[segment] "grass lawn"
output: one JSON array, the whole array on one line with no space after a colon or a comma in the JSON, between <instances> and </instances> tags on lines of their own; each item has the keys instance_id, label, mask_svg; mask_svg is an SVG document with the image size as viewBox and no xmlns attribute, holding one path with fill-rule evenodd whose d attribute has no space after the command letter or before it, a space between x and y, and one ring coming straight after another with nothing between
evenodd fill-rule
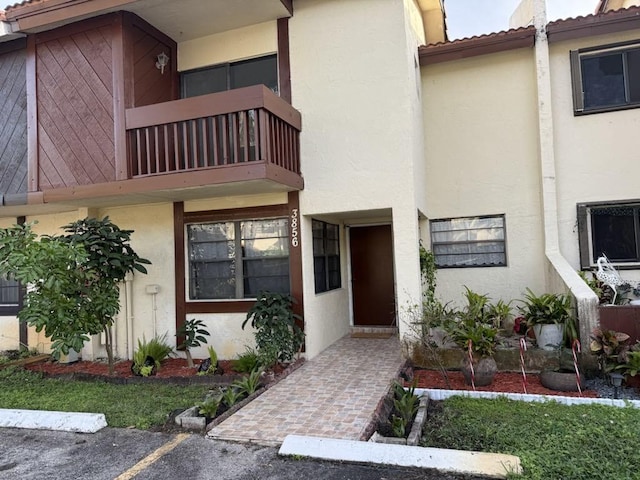
<instances>
[{"instance_id":1,"label":"grass lawn","mask_svg":"<svg viewBox=\"0 0 640 480\"><path fill-rule=\"evenodd\" d=\"M532 403L508 400L504 398L493 400L453 397L442 402L433 416L429 417L422 442L423 446L492 452L516 455L521 458L524 474L520 476L513 475L508 478L545 480L554 479L640 479L640 409L622 408L594 405L566 406L554 402Z\"/></svg>"},{"instance_id":2,"label":"grass lawn","mask_svg":"<svg viewBox=\"0 0 640 480\"><path fill-rule=\"evenodd\" d=\"M185 409L203 401L208 386L183 386L152 384L114 385L116 384L70 381L42 378L39 374L16 368L8 368L0 371L0 408L9 408L104 413L109 427L133 427L145 429L164 424L170 411L180 408Z\"/></svg>"}]
</instances>

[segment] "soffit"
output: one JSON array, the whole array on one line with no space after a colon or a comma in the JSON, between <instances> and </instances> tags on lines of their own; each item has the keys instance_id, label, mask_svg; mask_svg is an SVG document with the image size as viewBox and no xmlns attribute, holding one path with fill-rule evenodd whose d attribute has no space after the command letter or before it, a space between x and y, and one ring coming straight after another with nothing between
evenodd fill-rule
<instances>
[{"instance_id":1,"label":"soffit","mask_svg":"<svg viewBox=\"0 0 640 480\"><path fill-rule=\"evenodd\" d=\"M46 30L87 18L120 10L133 12L178 42L274 20L284 17L289 17L290 13L282 0L117 0L29 0L7 7L5 14L8 20L17 22L19 30L25 32L36 32Z\"/></svg>"}]
</instances>

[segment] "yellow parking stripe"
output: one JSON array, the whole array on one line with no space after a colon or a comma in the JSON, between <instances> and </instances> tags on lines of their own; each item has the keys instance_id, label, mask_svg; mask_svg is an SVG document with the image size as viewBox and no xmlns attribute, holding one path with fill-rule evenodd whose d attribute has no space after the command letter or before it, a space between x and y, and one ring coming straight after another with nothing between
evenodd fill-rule
<instances>
[{"instance_id":1,"label":"yellow parking stripe","mask_svg":"<svg viewBox=\"0 0 640 480\"><path fill-rule=\"evenodd\" d=\"M177 436L157 449L132 467L114 479L115 480L129 480L136 476L139 473L147 468L164 455L172 450L183 441L191 435L183 433L177 435Z\"/></svg>"}]
</instances>

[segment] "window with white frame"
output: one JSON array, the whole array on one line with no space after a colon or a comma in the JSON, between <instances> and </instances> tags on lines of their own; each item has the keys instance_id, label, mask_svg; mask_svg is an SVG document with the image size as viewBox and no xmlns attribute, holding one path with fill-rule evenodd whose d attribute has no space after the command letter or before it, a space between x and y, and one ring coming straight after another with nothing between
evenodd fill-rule
<instances>
[{"instance_id":1,"label":"window with white frame","mask_svg":"<svg viewBox=\"0 0 640 480\"><path fill-rule=\"evenodd\" d=\"M632 43L628 43L571 51L571 66L574 96L574 110L576 114L594 113L629 108L636 108L640 106L640 41Z\"/></svg>"},{"instance_id":2,"label":"window with white frame","mask_svg":"<svg viewBox=\"0 0 640 480\"><path fill-rule=\"evenodd\" d=\"M188 253L188 300L236 299L256 298L260 291L283 293L290 293L289 270L288 219L282 218L187 224L186 230Z\"/></svg>"},{"instance_id":3,"label":"window with white frame","mask_svg":"<svg viewBox=\"0 0 640 480\"><path fill-rule=\"evenodd\" d=\"M606 255L611 262L623 266L633 266L637 267L640 262L640 202L636 203L622 203L584 204L578 205L578 220L581 260L581 267L586 268L594 266L599 256Z\"/></svg>"},{"instance_id":4,"label":"window with white frame","mask_svg":"<svg viewBox=\"0 0 640 480\"><path fill-rule=\"evenodd\" d=\"M435 257L436 266L440 268L467 267L483 267L506 266L505 227L505 220L504 215L496 215L492 216L485 216L430 220L431 234L431 247Z\"/></svg>"},{"instance_id":5,"label":"window with white frame","mask_svg":"<svg viewBox=\"0 0 640 480\"><path fill-rule=\"evenodd\" d=\"M315 293L320 293L340 288L341 284L340 257L339 232L339 227L340 226L316 220L312 220L313 246L315 287Z\"/></svg>"}]
</instances>

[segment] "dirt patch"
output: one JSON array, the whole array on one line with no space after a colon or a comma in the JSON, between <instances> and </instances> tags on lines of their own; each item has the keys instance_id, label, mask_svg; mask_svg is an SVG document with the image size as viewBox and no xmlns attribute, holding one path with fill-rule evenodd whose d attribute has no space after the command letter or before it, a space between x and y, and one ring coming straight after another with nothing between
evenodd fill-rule
<instances>
[{"instance_id":1,"label":"dirt patch","mask_svg":"<svg viewBox=\"0 0 640 480\"><path fill-rule=\"evenodd\" d=\"M86 381L102 381L119 384L136 383L173 383L181 385L202 384L213 384L226 385L244 376L233 369L233 364L231 360L220 361L218 373L214 374L198 375L198 366L201 361L195 361L196 366L188 368L186 359L173 358L164 360L155 375L147 377L137 376L131 371L132 361L122 361L116 362L114 375L109 375L107 361L80 361L68 364L64 364L54 361L50 361L24 367L30 370L41 373L46 377Z\"/></svg>"}]
</instances>

